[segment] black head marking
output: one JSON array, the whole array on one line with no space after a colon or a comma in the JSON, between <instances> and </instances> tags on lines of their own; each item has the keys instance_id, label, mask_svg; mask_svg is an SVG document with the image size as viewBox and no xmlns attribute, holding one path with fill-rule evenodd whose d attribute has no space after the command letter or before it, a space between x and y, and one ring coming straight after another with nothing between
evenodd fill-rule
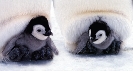
<instances>
[{"instance_id":1,"label":"black head marking","mask_svg":"<svg viewBox=\"0 0 133 71\"><path fill-rule=\"evenodd\" d=\"M91 29L91 35L90 35L91 37L95 38L96 36L95 36L96 34L99 30L104 30L105 31L107 36L109 36L110 33L112 31L110 29L106 22L100 20L97 20L90 25L89 30ZM89 32L89 31L88 32Z\"/></svg>"},{"instance_id":2,"label":"black head marking","mask_svg":"<svg viewBox=\"0 0 133 71\"><path fill-rule=\"evenodd\" d=\"M33 29L33 26L36 25L41 25L45 27L45 31L48 32L50 30L51 30L49 26L49 24L47 18L43 16L39 16L37 17L36 17L32 19L31 20L24 31L24 32L29 34L32 33Z\"/></svg>"}]
</instances>

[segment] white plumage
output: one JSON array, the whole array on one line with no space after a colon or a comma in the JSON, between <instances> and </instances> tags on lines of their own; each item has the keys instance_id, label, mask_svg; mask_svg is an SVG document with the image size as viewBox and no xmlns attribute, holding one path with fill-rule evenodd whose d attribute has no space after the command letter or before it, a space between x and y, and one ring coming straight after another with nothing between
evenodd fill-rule
<instances>
[{"instance_id":1,"label":"white plumage","mask_svg":"<svg viewBox=\"0 0 133 71\"><path fill-rule=\"evenodd\" d=\"M95 21L99 19L100 16L101 18L101 20L107 23L110 28L112 29L115 34L119 36L121 40L125 43L127 38L130 36L131 36L132 31L131 28L133 27L132 23L133 17L133 11L132 0L98 0L66 0L68 1L60 0L54 0L54 5L56 18L59 25L61 29L62 33L65 38L66 47L71 51L73 52L76 49L77 45L78 38L85 32L87 32L90 25Z\"/></svg>"}]
</instances>

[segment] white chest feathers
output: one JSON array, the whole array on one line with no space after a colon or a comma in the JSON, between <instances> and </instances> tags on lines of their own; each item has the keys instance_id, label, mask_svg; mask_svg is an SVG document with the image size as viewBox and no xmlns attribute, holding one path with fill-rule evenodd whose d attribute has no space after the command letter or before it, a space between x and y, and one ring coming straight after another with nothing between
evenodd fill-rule
<instances>
[{"instance_id":1,"label":"white chest feathers","mask_svg":"<svg viewBox=\"0 0 133 71\"><path fill-rule=\"evenodd\" d=\"M33 26L33 28L32 35L38 39L41 40L46 40L48 36L43 35L46 33L45 28L44 26L40 25L37 25Z\"/></svg>"}]
</instances>

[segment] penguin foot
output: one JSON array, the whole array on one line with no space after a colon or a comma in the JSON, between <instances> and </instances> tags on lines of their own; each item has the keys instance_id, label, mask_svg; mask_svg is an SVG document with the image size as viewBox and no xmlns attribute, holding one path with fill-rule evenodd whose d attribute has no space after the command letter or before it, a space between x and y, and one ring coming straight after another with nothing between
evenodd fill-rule
<instances>
[{"instance_id":1,"label":"penguin foot","mask_svg":"<svg viewBox=\"0 0 133 71\"><path fill-rule=\"evenodd\" d=\"M52 49L48 47L44 47L39 50L35 51L32 53L30 53L28 48L24 46L16 46L9 52L8 56L9 60L14 62L18 62L26 60L31 60L29 61L33 60L37 60L35 61L40 60L48 60L53 59L53 54Z\"/></svg>"},{"instance_id":2,"label":"penguin foot","mask_svg":"<svg viewBox=\"0 0 133 71\"><path fill-rule=\"evenodd\" d=\"M78 54L98 54L99 53L97 48L96 48L89 42L87 42L86 45Z\"/></svg>"},{"instance_id":3,"label":"penguin foot","mask_svg":"<svg viewBox=\"0 0 133 71\"><path fill-rule=\"evenodd\" d=\"M28 48L24 46L20 46L19 48L19 46L15 46L9 53L8 55L10 60L14 62L16 62L21 61L23 57L26 57L29 53L29 52Z\"/></svg>"},{"instance_id":4,"label":"penguin foot","mask_svg":"<svg viewBox=\"0 0 133 71\"><path fill-rule=\"evenodd\" d=\"M46 60L53 59L53 56L52 49L48 47L44 47L39 50L33 52L31 58L32 56L31 60Z\"/></svg>"},{"instance_id":5,"label":"penguin foot","mask_svg":"<svg viewBox=\"0 0 133 71\"><path fill-rule=\"evenodd\" d=\"M105 54L118 54L120 50L121 42L122 41L118 41L114 40L110 46L102 52Z\"/></svg>"},{"instance_id":6,"label":"penguin foot","mask_svg":"<svg viewBox=\"0 0 133 71\"><path fill-rule=\"evenodd\" d=\"M95 47L89 42L86 43L86 46L77 54L89 54L99 55L103 54L101 55L106 54L104 55L109 54L118 54L120 50L121 42L121 41L114 40L110 46L106 49L102 50L103 49L99 49Z\"/></svg>"}]
</instances>

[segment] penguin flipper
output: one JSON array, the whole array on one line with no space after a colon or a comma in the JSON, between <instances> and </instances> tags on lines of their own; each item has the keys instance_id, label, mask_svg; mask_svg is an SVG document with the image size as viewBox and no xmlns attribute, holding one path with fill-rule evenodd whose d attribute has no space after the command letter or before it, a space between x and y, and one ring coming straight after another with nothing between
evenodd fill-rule
<instances>
[{"instance_id":1,"label":"penguin flipper","mask_svg":"<svg viewBox=\"0 0 133 71\"><path fill-rule=\"evenodd\" d=\"M3 56L6 56L15 45L15 43L17 40L18 39L22 37L22 35L18 35L14 36L9 42L8 41L4 48L2 52Z\"/></svg>"},{"instance_id":2,"label":"penguin flipper","mask_svg":"<svg viewBox=\"0 0 133 71\"><path fill-rule=\"evenodd\" d=\"M54 43L51 39L52 38L48 37L47 42L48 45L57 56L59 53L59 52Z\"/></svg>"},{"instance_id":3,"label":"penguin flipper","mask_svg":"<svg viewBox=\"0 0 133 71\"><path fill-rule=\"evenodd\" d=\"M86 44L89 39L89 36L87 32L83 33L79 38L77 44L78 42L78 44L74 52L72 53L77 54L81 51L82 51L83 48L85 48Z\"/></svg>"}]
</instances>

